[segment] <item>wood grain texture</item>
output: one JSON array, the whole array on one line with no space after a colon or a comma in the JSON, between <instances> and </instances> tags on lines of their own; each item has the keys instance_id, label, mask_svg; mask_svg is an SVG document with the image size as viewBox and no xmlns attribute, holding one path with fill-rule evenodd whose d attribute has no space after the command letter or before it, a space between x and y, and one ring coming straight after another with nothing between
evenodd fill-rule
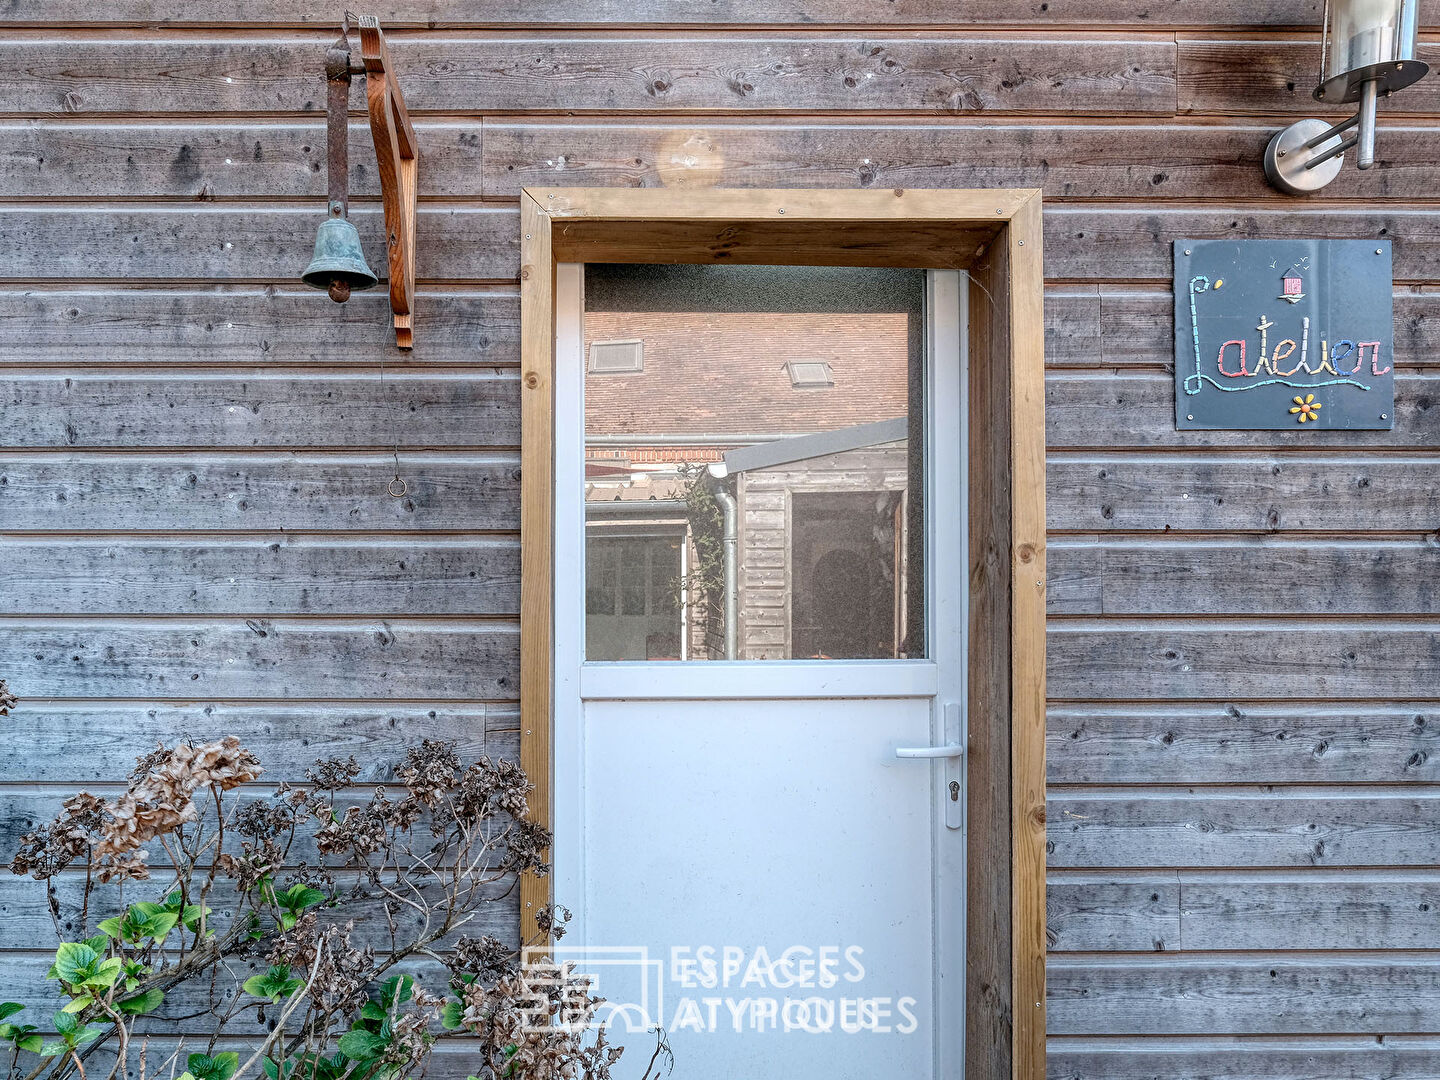
<instances>
[{"instance_id":1,"label":"wood grain texture","mask_svg":"<svg viewBox=\"0 0 1440 1080\"><path fill-rule=\"evenodd\" d=\"M178 207L173 204L115 205L98 216L90 206L59 206L33 202L0 206L0 246L10 254L0 269L0 280L53 281L110 281L145 280L294 282L308 260L320 218L313 205L199 203ZM439 206L431 204L419 209L416 240L426 254L422 267L426 280L509 280L515 275L517 216L513 207ZM350 215L360 233L368 263L379 273L386 265L380 208L356 205Z\"/></svg>"},{"instance_id":2,"label":"wood grain texture","mask_svg":"<svg viewBox=\"0 0 1440 1080\"><path fill-rule=\"evenodd\" d=\"M1118 279L1172 281L1174 240L1178 238L1362 239L1393 240L1393 275L1398 282L1429 282L1440 279L1440 226L1433 211L1419 207L1376 208L1355 206L1310 209L1307 204L1266 202L1258 205L1241 204L1227 208L1155 205L1141 206L1083 206L1058 203L1046 213L1046 275L1053 279Z\"/></svg>"},{"instance_id":3,"label":"wood grain texture","mask_svg":"<svg viewBox=\"0 0 1440 1080\"><path fill-rule=\"evenodd\" d=\"M970 604L968 638L966 798L967 863L978 854L1002 864L1011 860L1012 795L1010 719L1012 691L1010 653L1012 519L1009 458L1010 390L1008 323L1004 307L988 298L1008 295L1009 245L996 244L992 257L973 269L969 282L969 407L973 414L994 417L990 426L969 425L969 534L967 548ZM1012 873L966 873L965 1074L1001 1078L1012 1076L1014 1027L1012 923L1014 882Z\"/></svg>"},{"instance_id":4,"label":"wood grain texture","mask_svg":"<svg viewBox=\"0 0 1440 1080\"><path fill-rule=\"evenodd\" d=\"M303 287L293 279L281 285L187 287L177 281L158 287L61 286L0 288L0 326L23 326L26 332L0 335L0 366L56 367L70 374L93 365L152 367L328 365L350 367L363 362L376 376L382 357L388 370L428 364L518 366L519 304L514 286L420 290L414 317L430 330L411 352L392 351L385 322L389 299L381 289L354 293L345 305L335 305L324 292ZM270 268L281 278L291 268L288 263Z\"/></svg>"},{"instance_id":5,"label":"wood grain texture","mask_svg":"<svg viewBox=\"0 0 1440 1080\"><path fill-rule=\"evenodd\" d=\"M436 447L515 448L519 445L519 383L514 371L381 372L376 368L303 371L193 369L119 375L109 372L0 375L0 399L6 414L0 446L30 448L219 447Z\"/></svg>"},{"instance_id":6,"label":"wood grain texture","mask_svg":"<svg viewBox=\"0 0 1440 1080\"><path fill-rule=\"evenodd\" d=\"M557 182L620 187L826 187L843 188L1040 187L1047 199L1261 199L1272 194L1257 163L1276 126L1269 121L1242 124L1122 123L1057 124L1052 121L997 121L967 117L944 125L890 120L883 124L829 122L746 123L698 118L681 122L645 123L520 120L487 121L484 131L484 190L487 195L514 195L520 188ZM1312 201L1340 198L1429 198L1435 165L1440 158L1440 131L1401 123L1386 124L1375 173L1345 170Z\"/></svg>"},{"instance_id":7,"label":"wood grain texture","mask_svg":"<svg viewBox=\"0 0 1440 1080\"><path fill-rule=\"evenodd\" d=\"M1440 545L1431 537L1409 539L1371 538L1340 540L1220 536L1170 540L1088 539L1068 538L1050 543L1049 610L1052 615L1266 615L1281 612L1312 615L1424 616L1440 610ZM1237 561L1247 567L1244 574L1234 573Z\"/></svg>"},{"instance_id":8,"label":"wood grain texture","mask_svg":"<svg viewBox=\"0 0 1440 1080\"><path fill-rule=\"evenodd\" d=\"M1059 789L1050 792L1049 863L1053 868L1264 867L1431 867L1440 830L1437 795L1432 787L1400 787L1328 788Z\"/></svg>"},{"instance_id":9,"label":"wood grain texture","mask_svg":"<svg viewBox=\"0 0 1440 1080\"><path fill-rule=\"evenodd\" d=\"M1181 932L1180 878L1175 872L1137 873L1110 872L1052 871L1048 878L1046 898L1046 942L1051 953L1068 951L1141 952L1174 950L1180 948Z\"/></svg>"},{"instance_id":10,"label":"wood grain texture","mask_svg":"<svg viewBox=\"0 0 1440 1080\"><path fill-rule=\"evenodd\" d=\"M1015 880L1012 896L1013 1005L1015 1021L1014 1080L1043 1080L1045 1069L1045 882L1046 810L1045 780L1046 614L1045 409L1041 195L1038 191L1014 214L1007 229L1009 276L1008 340L1009 347L1011 535L1010 566L1011 588L1011 677L1012 863Z\"/></svg>"},{"instance_id":11,"label":"wood grain texture","mask_svg":"<svg viewBox=\"0 0 1440 1080\"><path fill-rule=\"evenodd\" d=\"M1 783L30 782L79 785L114 782L130 774L138 757L151 751L158 736L233 734L262 761L266 782L302 782L305 770L321 757L356 757L362 782L391 782L391 763L400 760L415 736L454 741L461 758L473 759L484 753L515 758L518 709L514 702L444 704L419 702L295 702L258 705L145 701L73 701L68 702L28 701L13 713L15 723L45 732L21 761L7 757L0 778Z\"/></svg>"},{"instance_id":12,"label":"wood grain texture","mask_svg":"<svg viewBox=\"0 0 1440 1080\"><path fill-rule=\"evenodd\" d=\"M1177 0L1031 0L1019 5L993 0L976 0L959 10L938 0L897 0L883 4L857 3L852 0L796 0L778 5L757 0L728 0L699 6L680 0L651 0L642 12L621 0L598 0L581 10L555 0L538 0L521 8L496 0L422 0L401 4L393 0L370 7L387 29L457 26L633 25L643 17L652 25L745 26L856 24L865 26L987 24L1061 25L1094 24L1116 27L1212 26L1227 30L1239 27L1313 27L1321 17L1319 0L1283 0L1260 7L1237 0L1205 0L1204 4ZM18 5L0 12L0 24L151 25L330 27L334 14L314 5L298 5L288 0L114 0L101 11L78 0L48 0L43 10ZM1421 27L1440 26L1440 12L1427 0L1419 4Z\"/></svg>"},{"instance_id":13,"label":"wood grain texture","mask_svg":"<svg viewBox=\"0 0 1440 1080\"><path fill-rule=\"evenodd\" d=\"M307 620L289 617L188 620L0 619L0 631L7 643L7 680L20 699L55 697L224 699L359 698L446 701L501 700L515 698L518 630L513 620L370 619L358 620Z\"/></svg>"},{"instance_id":14,"label":"wood grain texture","mask_svg":"<svg viewBox=\"0 0 1440 1080\"><path fill-rule=\"evenodd\" d=\"M1317 82L1320 51L1317 40L1309 35L1255 38L1236 37L1216 38L1179 35L1178 112L1293 113L1309 116L1343 115L1350 107L1337 105L1324 110L1311 96ZM1383 104L1381 117L1396 113L1433 114L1440 105L1440 92L1434 83L1423 80ZM1440 48L1427 42L1417 45L1416 56L1434 68L1440 59Z\"/></svg>"},{"instance_id":15,"label":"wood grain texture","mask_svg":"<svg viewBox=\"0 0 1440 1080\"><path fill-rule=\"evenodd\" d=\"M1175 41L1156 34L915 34L897 30L881 37L861 32L831 34L584 36L555 33L394 33L390 38L391 51L411 112L581 111L585 112L915 110L936 114L984 111L1173 113L1176 104ZM67 40L19 37L0 43L0 112L26 115L144 113L323 113L323 55L334 29L307 34L173 37L153 33L131 38L122 52L100 36L77 36Z\"/></svg>"},{"instance_id":16,"label":"wood grain texture","mask_svg":"<svg viewBox=\"0 0 1440 1080\"><path fill-rule=\"evenodd\" d=\"M1431 460L1419 457L1305 454L1276 455L1230 454L1222 457L1167 455L1086 457L1057 453L1050 457L1047 478L1051 530L1226 531L1430 531L1440 526L1440 479Z\"/></svg>"},{"instance_id":17,"label":"wood grain texture","mask_svg":"<svg viewBox=\"0 0 1440 1080\"><path fill-rule=\"evenodd\" d=\"M1381 950L1432 949L1440 926L1440 877L1433 871L1340 872L1322 871L1284 875L1265 872L1250 875L1181 873L1181 940L1186 950L1320 950Z\"/></svg>"},{"instance_id":18,"label":"wood grain texture","mask_svg":"<svg viewBox=\"0 0 1440 1080\"><path fill-rule=\"evenodd\" d=\"M520 649L521 765L535 786L530 801L531 819L548 829L552 826L553 786L554 578L554 441L555 405L556 259L552 244L552 222L544 207L528 194L521 195L522 258L521 279L521 366L522 484L520 510L521 540ZM555 901L550 878L526 873L520 880L521 941L534 942L539 936L538 911Z\"/></svg>"},{"instance_id":19,"label":"wood grain texture","mask_svg":"<svg viewBox=\"0 0 1440 1080\"><path fill-rule=\"evenodd\" d=\"M515 537L311 536L275 535L188 538L182 536L137 538L79 536L65 539L59 558L54 538L0 539L0 614L348 615L464 614L515 615L519 601L519 550Z\"/></svg>"},{"instance_id":20,"label":"wood grain texture","mask_svg":"<svg viewBox=\"0 0 1440 1080\"><path fill-rule=\"evenodd\" d=\"M1440 1046L1440 1038L1391 1034L1386 1036L1196 1037L1171 1036L1110 1038L1058 1037L1050 1040L1048 1060L1051 1080L1303 1080L1373 1080L1377 1077L1420 1078L1429 1075Z\"/></svg>"},{"instance_id":21,"label":"wood grain texture","mask_svg":"<svg viewBox=\"0 0 1440 1080\"><path fill-rule=\"evenodd\" d=\"M1230 621L1192 618L1168 620L1066 620L1052 625L1048 645L1048 678L1052 699L1113 700L1292 698L1310 701L1430 696L1440 672L1440 623L1426 620L1308 621L1285 619Z\"/></svg>"},{"instance_id":22,"label":"wood grain texture","mask_svg":"<svg viewBox=\"0 0 1440 1080\"><path fill-rule=\"evenodd\" d=\"M1398 375L1394 381L1394 406L1382 407L1393 424L1393 430L1311 432L1298 425L1277 431L1178 431L1175 427L1175 379L1171 373L1121 374L1109 373L1051 375L1046 386L1047 445L1054 449L1127 447L1299 447L1423 449L1440 446L1440 376L1431 373Z\"/></svg>"},{"instance_id":23,"label":"wood grain texture","mask_svg":"<svg viewBox=\"0 0 1440 1080\"><path fill-rule=\"evenodd\" d=\"M1047 901L1047 934L1052 955L1058 952L1178 952L1254 950L1279 951L1429 949L1440 924L1440 876L1434 869L1369 871L1317 869L1294 871L1220 869L1165 871L1052 871Z\"/></svg>"},{"instance_id":24,"label":"wood grain texture","mask_svg":"<svg viewBox=\"0 0 1440 1080\"><path fill-rule=\"evenodd\" d=\"M512 455L489 453L420 454L406 451L400 455L400 472L411 488L404 498L390 498L385 489L397 470L389 453L255 453L220 457L204 454L19 454L0 458L0 531L78 532L83 531L308 530L483 530L514 531L518 506L518 459Z\"/></svg>"},{"instance_id":25,"label":"wood grain texture","mask_svg":"<svg viewBox=\"0 0 1440 1080\"><path fill-rule=\"evenodd\" d=\"M1394 1031L1433 1031L1440 1026L1440 962L1430 953L1355 954L1324 956L1225 954L1206 957L1121 957L1051 958L1049 1010L1054 1034L1146 1035L1158 1028L1176 1034L1384 1034Z\"/></svg>"},{"instance_id":26,"label":"wood grain texture","mask_svg":"<svg viewBox=\"0 0 1440 1080\"><path fill-rule=\"evenodd\" d=\"M1054 704L1049 711L1047 745L1048 774L1051 784L1208 784L1233 782L1238 776L1255 783L1424 784L1440 783L1440 713L1432 703L1398 701L1348 705L1308 699L1285 704L1195 704L1178 701L1160 704Z\"/></svg>"},{"instance_id":27,"label":"wood grain texture","mask_svg":"<svg viewBox=\"0 0 1440 1080\"><path fill-rule=\"evenodd\" d=\"M55 197L149 198L161 194L173 198L216 199L233 198L314 199L322 215L326 193L324 115L309 120L207 119L195 123L16 121L0 124L0 141L7 147L0 159L0 188L8 198ZM456 197L478 187L475 173L481 161L481 121L431 121L421 124L419 134L426 153L426 169L421 175L420 196ZM351 197L378 197L381 189L368 124L350 124L349 181Z\"/></svg>"}]
</instances>

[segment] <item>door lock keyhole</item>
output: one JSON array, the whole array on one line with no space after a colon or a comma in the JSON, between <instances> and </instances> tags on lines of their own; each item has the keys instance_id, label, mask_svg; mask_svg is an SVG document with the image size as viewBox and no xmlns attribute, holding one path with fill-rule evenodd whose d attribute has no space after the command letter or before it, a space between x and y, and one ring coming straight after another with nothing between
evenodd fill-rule
<instances>
[{"instance_id":1,"label":"door lock keyhole","mask_svg":"<svg viewBox=\"0 0 1440 1080\"><path fill-rule=\"evenodd\" d=\"M952 802L958 802L960 788L960 784L958 780L951 780L949 783L949 791Z\"/></svg>"}]
</instances>

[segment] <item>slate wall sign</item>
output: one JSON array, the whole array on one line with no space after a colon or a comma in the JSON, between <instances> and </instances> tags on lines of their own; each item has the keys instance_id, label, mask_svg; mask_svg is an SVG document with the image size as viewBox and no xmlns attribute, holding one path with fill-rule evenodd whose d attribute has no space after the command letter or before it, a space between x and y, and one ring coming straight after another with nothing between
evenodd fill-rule
<instances>
[{"instance_id":1,"label":"slate wall sign","mask_svg":"<svg viewBox=\"0 0 1440 1080\"><path fill-rule=\"evenodd\" d=\"M1176 240L1174 249L1176 422L1179 429L1390 429L1393 425L1393 327L1391 249L1388 241L1332 240Z\"/></svg>"}]
</instances>

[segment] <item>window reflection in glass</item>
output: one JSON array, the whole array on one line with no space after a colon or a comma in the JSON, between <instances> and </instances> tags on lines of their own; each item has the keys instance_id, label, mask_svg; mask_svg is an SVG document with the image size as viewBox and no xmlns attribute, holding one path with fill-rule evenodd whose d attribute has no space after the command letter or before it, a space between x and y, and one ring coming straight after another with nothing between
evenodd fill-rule
<instances>
[{"instance_id":1,"label":"window reflection in glass","mask_svg":"<svg viewBox=\"0 0 1440 1080\"><path fill-rule=\"evenodd\" d=\"M586 656L588 660L881 659L925 656L923 463L924 271L837 268L592 266L586 268L585 348Z\"/></svg>"}]
</instances>

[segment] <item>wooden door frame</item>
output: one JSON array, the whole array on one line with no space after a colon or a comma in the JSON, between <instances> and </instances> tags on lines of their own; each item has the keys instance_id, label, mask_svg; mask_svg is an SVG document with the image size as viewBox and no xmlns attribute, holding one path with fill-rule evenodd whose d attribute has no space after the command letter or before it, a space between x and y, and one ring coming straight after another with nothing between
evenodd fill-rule
<instances>
[{"instance_id":1,"label":"wooden door frame","mask_svg":"<svg viewBox=\"0 0 1440 1080\"><path fill-rule=\"evenodd\" d=\"M534 784L532 817L549 828L552 820L555 272L561 262L737 263L962 269L970 274L970 539L969 768L965 1054L967 1080L1043 1080L1045 1073L1045 718L1045 605L1044 418L1041 199L1038 189L883 190L531 189L521 192L521 763ZM535 935L535 910L551 901L549 880L526 874L520 884L522 935Z\"/></svg>"}]
</instances>

